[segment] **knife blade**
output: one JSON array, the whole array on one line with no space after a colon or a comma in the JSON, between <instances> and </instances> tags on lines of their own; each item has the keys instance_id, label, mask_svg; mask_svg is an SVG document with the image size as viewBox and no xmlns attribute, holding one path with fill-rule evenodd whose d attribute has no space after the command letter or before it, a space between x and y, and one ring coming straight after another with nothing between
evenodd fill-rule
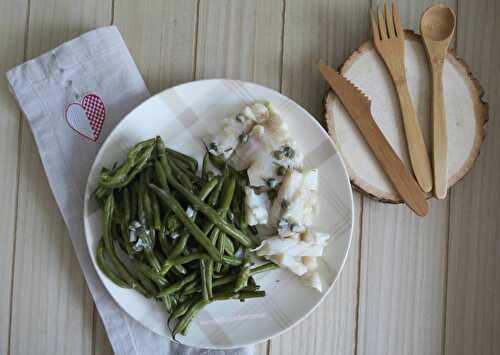
<instances>
[{"instance_id":1,"label":"knife blade","mask_svg":"<svg viewBox=\"0 0 500 355\"><path fill-rule=\"evenodd\" d=\"M319 69L325 79L333 90L360 131L363 137L371 149L382 168L396 190L407 205L419 216L425 216L428 211L428 206L425 195L414 178L393 149L377 125L371 113L371 103L367 96L356 86L337 72L325 64L320 64Z\"/></svg>"}]
</instances>

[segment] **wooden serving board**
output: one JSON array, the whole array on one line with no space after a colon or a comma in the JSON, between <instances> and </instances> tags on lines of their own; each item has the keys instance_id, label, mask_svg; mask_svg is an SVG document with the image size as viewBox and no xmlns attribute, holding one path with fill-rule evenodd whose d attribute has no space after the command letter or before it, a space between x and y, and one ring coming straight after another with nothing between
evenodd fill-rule
<instances>
[{"instance_id":1,"label":"wooden serving board","mask_svg":"<svg viewBox=\"0 0 500 355\"><path fill-rule=\"evenodd\" d=\"M483 93L478 82L473 77L465 65L451 50L445 59L444 70L444 97L448 128L448 186L450 187L464 176L470 169L479 152L480 146L484 138L484 131L488 116L488 106L481 98ZM371 110L373 117L390 143L407 167L411 168L405 138L399 104L393 83L383 62L376 52L371 41L365 43L349 57L340 69L341 73L365 92L372 102ZM333 92L329 91L325 100L326 118L329 132L341 154L347 167L352 184L360 190L381 201L392 203L402 202L342 105ZM430 72L424 48L420 36L410 31L405 31L406 36L405 51L406 74L410 92L429 153L431 138L431 91Z\"/></svg>"}]
</instances>

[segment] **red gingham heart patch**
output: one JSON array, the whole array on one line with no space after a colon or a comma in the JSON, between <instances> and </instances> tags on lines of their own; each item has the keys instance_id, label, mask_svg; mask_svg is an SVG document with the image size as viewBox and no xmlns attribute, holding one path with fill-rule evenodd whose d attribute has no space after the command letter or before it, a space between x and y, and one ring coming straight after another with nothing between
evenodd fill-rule
<instances>
[{"instance_id":1,"label":"red gingham heart patch","mask_svg":"<svg viewBox=\"0 0 500 355\"><path fill-rule=\"evenodd\" d=\"M105 118L105 107L101 98L94 94L87 94L82 98L80 102L76 102L69 105L66 110L66 119L70 127L84 137L93 141L97 141L99 137Z\"/></svg>"}]
</instances>

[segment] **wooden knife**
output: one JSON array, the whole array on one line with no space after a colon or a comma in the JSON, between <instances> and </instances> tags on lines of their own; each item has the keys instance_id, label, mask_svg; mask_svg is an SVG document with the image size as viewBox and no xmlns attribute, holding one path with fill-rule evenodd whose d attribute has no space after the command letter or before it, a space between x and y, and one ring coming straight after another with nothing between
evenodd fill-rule
<instances>
[{"instance_id":1,"label":"wooden knife","mask_svg":"<svg viewBox=\"0 0 500 355\"><path fill-rule=\"evenodd\" d=\"M428 207L425 194L421 189L414 178L394 151L374 120L370 110L371 102L361 90L337 72L325 64L320 64L319 68L321 73L334 91L366 141L370 147L376 158L396 190L408 206L419 216L425 216L428 212Z\"/></svg>"}]
</instances>

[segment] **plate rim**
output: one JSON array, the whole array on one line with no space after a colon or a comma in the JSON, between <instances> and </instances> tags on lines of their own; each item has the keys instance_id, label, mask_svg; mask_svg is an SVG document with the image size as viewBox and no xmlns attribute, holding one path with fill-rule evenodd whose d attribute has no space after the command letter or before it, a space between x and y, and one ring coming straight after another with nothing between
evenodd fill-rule
<instances>
[{"instance_id":1,"label":"plate rim","mask_svg":"<svg viewBox=\"0 0 500 355\"><path fill-rule=\"evenodd\" d=\"M271 91L296 105L298 110L318 127L322 135L325 136L335 151L335 155L339 158L342 168L344 182L347 188L350 205L350 220L349 237L346 250L336 276L327 289L323 292L321 296L314 306L295 321L281 330L259 340L224 346L206 346L205 349L218 350L233 349L257 344L263 342L280 335L294 327L300 323L317 309L334 287L343 271L351 248L354 228L355 213L355 209L353 193L346 165L341 155L332 138L327 131L306 109L289 97L271 88L249 81L219 78L189 81L163 90L151 96L137 106L124 116L108 134L100 146L91 166L87 177L83 199L83 214L84 234L86 247L93 266L101 284L117 305L131 318L153 333L169 340L173 341L171 334L167 335L159 334L147 326L141 321L129 313L109 290L96 263L95 256L95 251L91 249L89 239L91 234L87 225L86 217L86 213L90 199L92 195L91 191L90 182L92 173L96 168L97 161L104 153L106 144L111 137L127 118L132 115L144 105L169 91L185 86L222 81L226 81L238 83L243 85L247 84ZM198 347L195 345L181 343L185 346Z\"/></svg>"}]
</instances>

